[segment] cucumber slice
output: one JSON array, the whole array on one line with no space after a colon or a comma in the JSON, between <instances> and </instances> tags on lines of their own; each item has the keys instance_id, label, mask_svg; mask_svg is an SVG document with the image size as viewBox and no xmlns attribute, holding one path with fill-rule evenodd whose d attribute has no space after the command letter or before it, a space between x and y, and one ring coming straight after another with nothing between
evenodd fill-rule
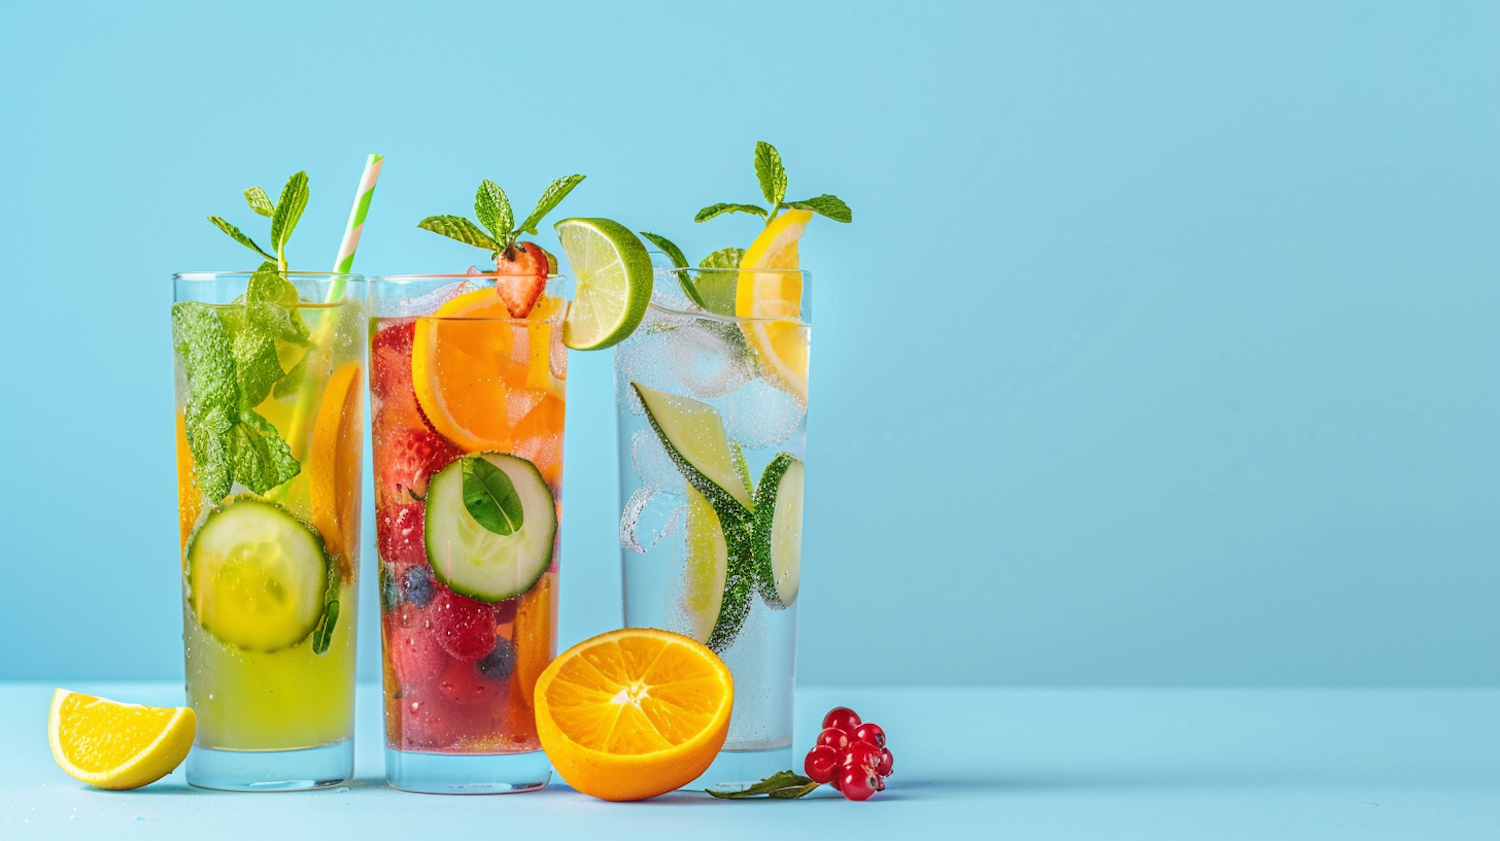
<instances>
[{"instance_id":1,"label":"cucumber slice","mask_svg":"<svg viewBox=\"0 0 1500 841\"><path fill-rule=\"evenodd\" d=\"M492 604L527 592L551 565L557 524L557 514L554 497L535 465L529 460L506 453L488 452L476 454L506 473L522 503L522 525L510 534L500 535L486 529L468 512L464 502L460 459L446 467L429 481L425 522L425 543L427 556L435 577L456 593Z\"/></svg>"},{"instance_id":2,"label":"cucumber slice","mask_svg":"<svg viewBox=\"0 0 1500 841\"><path fill-rule=\"evenodd\" d=\"M733 531L726 533L716 512L704 496L688 485L686 492L688 498L686 528L686 565L681 603L688 620L687 635L706 645L719 654L733 644L749 612L752 576L746 574L744 539Z\"/></svg>"},{"instance_id":3,"label":"cucumber slice","mask_svg":"<svg viewBox=\"0 0 1500 841\"><path fill-rule=\"evenodd\" d=\"M692 486L707 498L722 519L747 519L754 506L752 498L735 467L733 454L718 411L708 404L689 398L662 392L631 382L642 403L649 423L662 442L674 464Z\"/></svg>"},{"instance_id":4,"label":"cucumber slice","mask_svg":"<svg viewBox=\"0 0 1500 841\"><path fill-rule=\"evenodd\" d=\"M783 609L791 605L797 597L800 579L800 560L805 470L804 462L783 451L775 457L763 473L757 492L753 544L756 586L766 604L773 609Z\"/></svg>"},{"instance_id":5,"label":"cucumber slice","mask_svg":"<svg viewBox=\"0 0 1500 841\"><path fill-rule=\"evenodd\" d=\"M324 544L316 531L283 507L249 494L233 497L210 513L191 539L187 552L188 602L200 625L217 639L249 651L271 652L294 646L310 636L323 615L330 567Z\"/></svg>"}]
</instances>

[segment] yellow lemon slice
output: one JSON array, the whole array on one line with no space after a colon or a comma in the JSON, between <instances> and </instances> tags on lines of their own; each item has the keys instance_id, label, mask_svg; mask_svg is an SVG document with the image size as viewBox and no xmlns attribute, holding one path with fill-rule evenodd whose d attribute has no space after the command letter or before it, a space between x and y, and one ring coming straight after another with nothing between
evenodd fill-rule
<instances>
[{"instance_id":1,"label":"yellow lemon slice","mask_svg":"<svg viewBox=\"0 0 1500 841\"><path fill-rule=\"evenodd\" d=\"M807 223L814 215L812 211L791 209L774 219L756 239L741 260L735 307L737 318L787 320L742 324L746 335L773 379L801 402L805 403L808 395L808 343L806 326L797 323L802 295L802 278L799 269L798 244Z\"/></svg>"},{"instance_id":2,"label":"yellow lemon slice","mask_svg":"<svg viewBox=\"0 0 1500 841\"><path fill-rule=\"evenodd\" d=\"M165 708L120 703L58 688L54 693L49 719L49 740L54 760L70 776L98 788L120 790L142 787L170 773L185 759L192 745L196 727L195 711L187 707Z\"/></svg>"},{"instance_id":3,"label":"yellow lemon slice","mask_svg":"<svg viewBox=\"0 0 1500 841\"><path fill-rule=\"evenodd\" d=\"M674 790L699 777L712 762L726 740L733 697L733 682L728 668L704 645L684 636L654 629L625 629L600 635L577 645L560 655L542 674L535 688L535 708L539 739L555 767L568 784L585 794L611 801L642 800Z\"/></svg>"}]
</instances>

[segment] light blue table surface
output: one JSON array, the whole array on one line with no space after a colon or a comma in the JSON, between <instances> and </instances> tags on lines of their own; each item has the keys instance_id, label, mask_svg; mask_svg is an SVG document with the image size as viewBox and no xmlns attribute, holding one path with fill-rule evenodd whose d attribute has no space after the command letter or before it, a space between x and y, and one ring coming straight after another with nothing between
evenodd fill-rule
<instances>
[{"instance_id":1,"label":"light blue table surface","mask_svg":"<svg viewBox=\"0 0 1500 841\"><path fill-rule=\"evenodd\" d=\"M586 797L557 782L542 792L516 796L438 797L399 793L383 786L378 686L360 686L356 778L346 789L290 794L223 794L190 789L179 773L136 793L95 792L65 776L50 759L44 725L51 686L0 683L0 838L320 838L394 837L441 841L482 838L736 839L921 837L950 832L981 838L1212 838L1500 839L1500 690L1294 690L805 688L798 694L797 747L806 748L823 711L839 702L852 706L887 728L898 763L889 789L866 804L849 803L823 789L804 802L719 802L697 793L677 793L640 804L609 804ZM181 688L161 683L70 685L131 702L180 702Z\"/></svg>"}]
</instances>

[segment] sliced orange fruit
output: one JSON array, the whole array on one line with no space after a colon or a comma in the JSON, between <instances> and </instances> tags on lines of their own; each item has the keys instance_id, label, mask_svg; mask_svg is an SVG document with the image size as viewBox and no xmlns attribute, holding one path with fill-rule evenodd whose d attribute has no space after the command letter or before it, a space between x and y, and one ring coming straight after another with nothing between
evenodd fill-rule
<instances>
[{"instance_id":1,"label":"sliced orange fruit","mask_svg":"<svg viewBox=\"0 0 1500 841\"><path fill-rule=\"evenodd\" d=\"M533 705L535 686L540 675L552 661L556 645L557 601L552 597L557 575L556 571L548 571L522 598L515 619L515 641L517 650L515 670L521 694L528 708Z\"/></svg>"},{"instance_id":2,"label":"sliced orange fruit","mask_svg":"<svg viewBox=\"0 0 1500 841\"><path fill-rule=\"evenodd\" d=\"M735 307L737 317L753 319L786 319L782 321L753 322L743 325L747 337L773 379L801 402L806 403L808 392L808 345L806 327L798 323L802 293L802 277L799 268L798 242L813 211L791 209L775 218L754 241L741 260Z\"/></svg>"},{"instance_id":3,"label":"sliced orange fruit","mask_svg":"<svg viewBox=\"0 0 1500 841\"><path fill-rule=\"evenodd\" d=\"M360 539L358 519L360 510L362 418L363 401L360 386L361 365L351 361L335 371L327 382L314 425L308 468L313 522L336 557L336 562L345 580L352 576L354 553Z\"/></svg>"},{"instance_id":4,"label":"sliced orange fruit","mask_svg":"<svg viewBox=\"0 0 1500 841\"><path fill-rule=\"evenodd\" d=\"M176 415L177 438L176 443L176 455L179 507L180 545L185 550L188 538L191 534L201 509L201 495L197 488L195 480L195 463L187 437L185 418L184 413L179 411Z\"/></svg>"},{"instance_id":5,"label":"sliced orange fruit","mask_svg":"<svg viewBox=\"0 0 1500 841\"><path fill-rule=\"evenodd\" d=\"M49 719L49 740L54 760L70 776L99 788L121 790L144 786L170 773L185 759L192 745L196 727L195 711L188 707L164 708L120 703L58 688L54 693Z\"/></svg>"},{"instance_id":6,"label":"sliced orange fruit","mask_svg":"<svg viewBox=\"0 0 1500 841\"><path fill-rule=\"evenodd\" d=\"M421 408L435 429L466 451L513 451L515 425L548 394L561 395L562 381L551 374L548 349L561 303L551 298L541 299L527 320L512 320L503 300L491 289L480 289L454 297L430 316L418 317L413 338L412 361L413 386Z\"/></svg>"},{"instance_id":7,"label":"sliced orange fruit","mask_svg":"<svg viewBox=\"0 0 1500 841\"><path fill-rule=\"evenodd\" d=\"M706 771L726 740L733 698L733 682L728 668L707 647L687 637L655 629L625 629L600 635L577 645L560 655L542 674L535 687L535 707L539 736L548 757L566 782L579 791L604 800L625 801L650 798L684 786Z\"/></svg>"}]
</instances>

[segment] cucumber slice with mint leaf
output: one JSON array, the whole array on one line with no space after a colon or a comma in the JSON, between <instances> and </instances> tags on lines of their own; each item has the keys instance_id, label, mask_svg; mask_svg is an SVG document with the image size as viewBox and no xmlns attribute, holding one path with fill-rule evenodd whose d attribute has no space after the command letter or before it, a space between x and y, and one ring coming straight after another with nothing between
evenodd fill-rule
<instances>
[{"instance_id":1,"label":"cucumber slice with mint leaf","mask_svg":"<svg viewBox=\"0 0 1500 841\"><path fill-rule=\"evenodd\" d=\"M490 604L526 593L551 565L558 520L554 496L532 461L506 453L488 452L465 456L439 471L430 481L427 492L424 541L433 576L456 593Z\"/></svg>"},{"instance_id":2,"label":"cucumber slice with mint leaf","mask_svg":"<svg viewBox=\"0 0 1500 841\"><path fill-rule=\"evenodd\" d=\"M321 627L326 628L324 650L337 618L336 607L330 606L329 591L333 593L332 605L337 605L337 573L316 530L283 507L251 495L239 495L213 510L190 539L185 559L189 607L202 628L220 641L249 651L272 652L298 645Z\"/></svg>"},{"instance_id":3,"label":"cucumber slice with mint leaf","mask_svg":"<svg viewBox=\"0 0 1500 841\"><path fill-rule=\"evenodd\" d=\"M800 584L800 560L805 469L803 461L783 451L773 459L764 472L757 488L755 516L753 531L753 562L756 587L767 606L773 609L784 609L795 602Z\"/></svg>"}]
</instances>

